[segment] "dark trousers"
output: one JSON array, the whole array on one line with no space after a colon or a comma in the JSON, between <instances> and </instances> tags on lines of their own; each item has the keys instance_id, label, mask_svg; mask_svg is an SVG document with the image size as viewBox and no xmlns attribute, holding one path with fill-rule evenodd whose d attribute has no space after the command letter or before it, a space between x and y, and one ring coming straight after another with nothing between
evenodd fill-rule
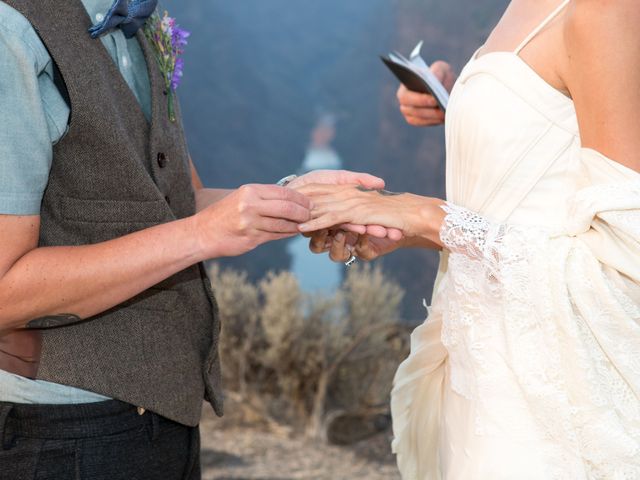
<instances>
[{"instance_id":1,"label":"dark trousers","mask_svg":"<svg viewBox=\"0 0 640 480\"><path fill-rule=\"evenodd\" d=\"M77 405L20 405L0 402L0 480L200 480L200 444L198 427L187 427L150 412L139 415L135 407L115 400Z\"/></svg>"}]
</instances>

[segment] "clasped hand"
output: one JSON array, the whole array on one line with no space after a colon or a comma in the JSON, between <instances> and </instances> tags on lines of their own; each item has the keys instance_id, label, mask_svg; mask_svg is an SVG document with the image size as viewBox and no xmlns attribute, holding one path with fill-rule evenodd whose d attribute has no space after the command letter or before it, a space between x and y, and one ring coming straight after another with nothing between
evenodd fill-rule
<instances>
[{"instance_id":1,"label":"clasped hand","mask_svg":"<svg viewBox=\"0 0 640 480\"><path fill-rule=\"evenodd\" d=\"M354 254L360 258L369 260L390 252L400 247L413 246L439 248L439 229L443 212L438 207L443 201L406 193L396 194L383 190L385 181L371 175L345 171L315 171L297 178L286 187L271 185L246 185L203 208L194 218L194 232L204 259L239 255L269 241L286 238L301 233L311 237L311 250L318 253L328 251L333 261L344 261Z\"/></svg>"},{"instance_id":2,"label":"clasped hand","mask_svg":"<svg viewBox=\"0 0 640 480\"><path fill-rule=\"evenodd\" d=\"M368 188L361 185L343 185L309 184L296 189L309 198L312 204L309 220L299 225L299 230L310 239L310 248L314 253L329 252L330 258L335 261L344 261L353 255L366 260L370 260L402 247L412 246L437 249L441 248L439 232L445 212L441 209L442 200L406 193L397 193L375 188Z\"/></svg>"},{"instance_id":3,"label":"clasped hand","mask_svg":"<svg viewBox=\"0 0 640 480\"><path fill-rule=\"evenodd\" d=\"M205 258L213 258L240 255L266 242L290 237L300 233L299 225L314 219L313 214L313 199L305 191L313 192L317 186L347 186L350 190L358 186L364 189L384 189L384 180L369 174L345 171L318 170L297 178L286 187L271 185L247 185L228 192L219 200L203 202L202 208L194 218L194 235ZM345 230L364 234L368 233L381 237L401 238L400 232L389 231L381 226L343 225Z\"/></svg>"}]
</instances>

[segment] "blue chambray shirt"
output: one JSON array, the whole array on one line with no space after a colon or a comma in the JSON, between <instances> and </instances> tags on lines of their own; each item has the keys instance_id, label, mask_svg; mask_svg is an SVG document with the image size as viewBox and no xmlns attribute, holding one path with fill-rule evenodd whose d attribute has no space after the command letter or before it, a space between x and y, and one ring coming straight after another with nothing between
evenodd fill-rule
<instances>
[{"instance_id":1,"label":"blue chambray shirt","mask_svg":"<svg viewBox=\"0 0 640 480\"><path fill-rule=\"evenodd\" d=\"M70 110L53 82L52 60L43 44L26 18L0 0L0 111L4 115L0 129L0 214L27 215L38 215L52 160L52 146L60 140L66 131ZM148 74L142 50L136 39L126 39L118 28L100 38L149 119L151 106ZM94 23L99 22L112 4L112 0L81 0Z\"/></svg>"},{"instance_id":2,"label":"blue chambray shirt","mask_svg":"<svg viewBox=\"0 0 640 480\"><path fill-rule=\"evenodd\" d=\"M37 215L47 183L53 155L52 148L66 133L70 110L53 81L52 59L27 19L0 0L0 111L3 117L0 128L0 214L25 215ZM108 397L68 386L42 381L31 380L0 370L0 401L19 403L66 404L102 401ZM151 107L149 79L143 53L136 39L126 39L118 28L103 36L101 40L149 119ZM99 22L112 4L112 0L81 0L94 23Z\"/></svg>"}]
</instances>

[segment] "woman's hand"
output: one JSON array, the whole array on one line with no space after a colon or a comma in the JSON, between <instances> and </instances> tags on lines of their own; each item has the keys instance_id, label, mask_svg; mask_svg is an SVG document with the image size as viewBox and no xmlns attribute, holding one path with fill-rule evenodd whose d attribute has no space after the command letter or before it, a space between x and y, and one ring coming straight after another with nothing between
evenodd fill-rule
<instances>
[{"instance_id":1,"label":"woman's hand","mask_svg":"<svg viewBox=\"0 0 640 480\"><path fill-rule=\"evenodd\" d=\"M408 238L418 238L440 246L439 231L445 212L439 207L444 203L442 200L405 193L400 194L381 190L374 190L352 185L306 185L299 190L312 200L311 220L299 226L300 232L307 233L326 229L344 224L365 225L377 225L402 231L403 235Z\"/></svg>"},{"instance_id":2,"label":"woman's hand","mask_svg":"<svg viewBox=\"0 0 640 480\"><path fill-rule=\"evenodd\" d=\"M384 180L369 174L344 170L315 170L298 177L291 181L287 186L296 190L310 184L343 185L359 185L365 188L372 189L383 189L385 185ZM382 238L388 237L397 240L401 239L403 236L401 232L395 229L387 229L378 225L370 225L366 226L358 225L341 225L343 230L363 235L364 234Z\"/></svg>"}]
</instances>

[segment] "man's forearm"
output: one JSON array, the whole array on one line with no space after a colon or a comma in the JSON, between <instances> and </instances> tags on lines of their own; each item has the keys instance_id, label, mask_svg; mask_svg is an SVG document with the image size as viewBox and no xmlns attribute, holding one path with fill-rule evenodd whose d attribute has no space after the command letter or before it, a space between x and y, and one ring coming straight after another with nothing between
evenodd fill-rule
<instances>
[{"instance_id":1,"label":"man's forearm","mask_svg":"<svg viewBox=\"0 0 640 480\"><path fill-rule=\"evenodd\" d=\"M59 314L72 314L82 318L91 317L123 302L183 269L205 259L240 255L266 242L289 237L297 233L298 224L310 218L308 199L296 191L272 185L245 185L222 196L209 208L191 217L156 226L109 241L87 246L27 248L6 263L6 272L0 268L0 331L23 326L32 319ZM26 229L33 236L39 225L33 225Z\"/></svg>"},{"instance_id":2,"label":"man's forearm","mask_svg":"<svg viewBox=\"0 0 640 480\"><path fill-rule=\"evenodd\" d=\"M0 331L21 327L34 318L65 313L87 318L102 312L134 296L179 271L204 259L204 255L198 242L192 217L149 228L120 238L98 244L82 246L37 248L25 254L7 271L0 281Z\"/></svg>"},{"instance_id":3,"label":"man's forearm","mask_svg":"<svg viewBox=\"0 0 640 480\"><path fill-rule=\"evenodd\" d=\"M200 212L201 211L214 203L219 201L228 195L234 190L228 189L222 189L202 188L196 190L196 211Z\"/></svg>"}]
</instances>

